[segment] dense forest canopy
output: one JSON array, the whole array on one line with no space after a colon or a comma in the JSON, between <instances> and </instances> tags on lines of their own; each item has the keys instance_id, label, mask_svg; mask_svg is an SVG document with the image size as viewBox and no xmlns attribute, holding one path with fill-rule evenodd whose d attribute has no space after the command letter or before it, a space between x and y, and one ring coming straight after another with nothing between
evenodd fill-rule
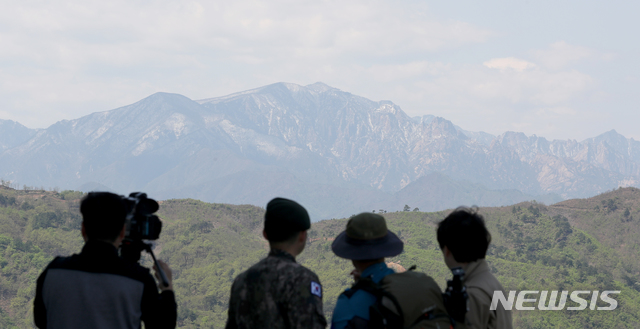
<instances>
[{"instance_id":1,"label":"dense forest canopy","mask_svg":"<svg viewBox=\"0 0 640 329\"><path fill-rule=\"evenodd\" d=\"M504 207L480 209L494 238L486 260L507 290L620 290L617 309L613 311L514 311L514 325L518 328L599 328L603 327L634 328L640 319L640 190L632 187L609 192L589 199L569 200L550 206L533 202ZM163 231L155 249L159 257L168 261L174 271L176 293L179 305L179 328L220 328L224 326L230 286L235 276L266 255L268 246L261 236L263 209L246 205L211 204L189 199L162 201L158 214L164 221ZM82 193L70 191L52 192L33 190L15 190L0 186L0 328L32 328L32 303L37 275L55 255L68 255L79 251L83 243L79 230L81 219L78 208ZM434 278L443 288L450 275L444 264L435 236L435 226L448 212L427 213L416 211L385 212L389 226L405 243L405 253L387 260L398 270L414 265ZM334 219L313 223L307 247L297 261L317 272L323 284L325 314L330 318L337 296L352 283L350 262L334 256L330 248L332 240L344 229L347 219ZM142 264L150 266L150 257L143 257Z\"/></svg>"}]
</instances>

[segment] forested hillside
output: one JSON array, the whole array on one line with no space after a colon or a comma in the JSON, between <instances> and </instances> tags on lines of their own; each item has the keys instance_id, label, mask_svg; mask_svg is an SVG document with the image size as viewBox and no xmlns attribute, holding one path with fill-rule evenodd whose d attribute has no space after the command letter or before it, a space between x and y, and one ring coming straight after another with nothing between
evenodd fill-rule
<instances>
[{"instance_id":1,"label":"forested hillside","mask_svg":"<svg viewBox=\"0 0 640 329\"><path fill-rule=\"evenodd\" d=\"M620 305L613 311L514 311L515 328L635 328L640 319L640 270L639 253L640 189L628 188L616 190L590 199L567 201L551 206L534 203L522 203L514 206L480 209L494 238L487 260L507 290L622 290L621 294L614 296ZM174 270L176 292L179 304L179 327L184 328L221 328L224 324L230 285L235 276L266 255L267 245L261 236L263 208L206 203L194 200L168 200L161 203L159 214L164 221L164 229L156 249L159 257L168 261ZM74 192L17 191L4 188L0 192L0 328L28 328L32 326L31 306L37 275L56 254L66 255L80 250L82 242L78 228L80 221L78 202L81 194ZM397 268L417 265L418 269L432 275L443 287L448 276L435 236L435 225L447 212L426 213L410 211L384 214L390 226L406 243L405 253L388 260ZM315 271L323 283L326 315L330 317L337 295L351 284L351 263L333 256L330 247L332 239L345 228L346 218L313 223L309 236L310 240L299 261ZM150 264L147 256L143 264Z\"/></svg>"},{"instance_id":2,"label":"forested hillside","mask_svg":"<svg viewBox=\"0 0 640 329\"><path fill-rule=\"evenodd\" d=\"M79 251L83 243L79 229L81 221L79 210L79 199L83 193L67 191L59 193L34 190L16 191L0 185L0 328L32 328L32 300L34 296L36 279L44 267L57 255L66 255Z\"/></svg>"}]
</instances>

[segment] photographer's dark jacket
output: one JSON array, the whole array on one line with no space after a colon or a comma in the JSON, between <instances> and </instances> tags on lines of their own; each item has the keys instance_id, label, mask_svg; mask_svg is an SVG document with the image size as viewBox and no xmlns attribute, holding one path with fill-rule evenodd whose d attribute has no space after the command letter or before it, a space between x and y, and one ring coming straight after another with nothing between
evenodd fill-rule
<instances>
[{"instance_id":1,"label":"photographer's dark jacket","mask_svg":"<svg viewBox=\"0 0 640 329\"><path fill-rule=\"evenodd\" d=\"M114 246L105 242L87 241L80 254L75 254L69 257L58 257L51 262L37 280L36 296L34 304L34 313L35 323L38 328L94 328L98 329L117 328L141 328L141 320L145 322L145 328L176 328L177 308L173 291L165 291L159 294L156 284L148 269L120 259Z\"/></svg>"}]
</instances>

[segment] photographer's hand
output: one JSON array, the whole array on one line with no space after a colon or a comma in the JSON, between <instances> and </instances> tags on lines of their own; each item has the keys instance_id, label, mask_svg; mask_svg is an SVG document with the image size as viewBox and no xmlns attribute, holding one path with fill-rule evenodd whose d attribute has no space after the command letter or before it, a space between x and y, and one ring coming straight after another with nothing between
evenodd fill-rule
<instances>
[{"instance_id":1,"label":"photographer's hand","mask_svg":"<svg viewBox=\"0 0 640 329\"><path fill-rule=\"evenodd\" d=\"M159 264L167 279L169 283L169 286L164 286L161 279L160 274L156 266L155 265L153 266L154 272L154 274L158 282L158 287L163 291L169 290L173 290L172 277L172 273L171 269L166 263L161 260L158 260L158 264Z\"/></svg>"}]
</instances>

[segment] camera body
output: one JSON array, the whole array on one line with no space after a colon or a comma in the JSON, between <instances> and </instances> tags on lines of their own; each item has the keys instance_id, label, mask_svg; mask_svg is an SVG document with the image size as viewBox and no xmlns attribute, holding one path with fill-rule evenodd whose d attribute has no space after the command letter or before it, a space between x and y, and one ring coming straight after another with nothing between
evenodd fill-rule
<instances>
[{"instance_id":1,"label":"camera body","mask_svg":"<svg viewBox=\"0 0 640 329\"><path fill-rule=\"evenodd\" d=\"M162 223L156 215L152 215L159 209L158 203L154 200L147 197L146 193L134 192L129 195L129 197L123 198L128 207L128 214L126 220L126 227L125 240L139 241L144 240L156 240L159 238L162 227Z\"/></svg>"},{"instance_id":2,"label":"camera body","mask_svg":"<svg viewBox=\"0 0 640 329\"><path fill-rule=\"evenodd\" d=\"M148 243L142 240L158 240L162 227L162 223L157 215L153 215L159 208L159 204L154 200L147 197L146 193L139 192L135 192L123 199L127 206L127 211L125 237L121 245L120 254L121 258L127 261L137 263L140 259L143 250L148 252L152 258L163 286L167 287L171 284L157 260L152 250L152 244Z\"/></svg>"},{"instance_id":3,"label":"camera body","mask_svg":"<svg viewBox=\"0 0 640 329\"><path fill-rule=\"evenodd\" d=\"M162 227L162 223L158 217L154 214L159 208L159 204L154 200L147 197L146 193L134 192L127 197L123 197L123 200L127 206L127 213L125 231L125 237L121 245L120 254L121 258L130 262L138 262L141 256L141 252L144 250L150 253L155 258L151 251L152 245L144 240L158 240Z\"/></svg>"}]
</instances>

